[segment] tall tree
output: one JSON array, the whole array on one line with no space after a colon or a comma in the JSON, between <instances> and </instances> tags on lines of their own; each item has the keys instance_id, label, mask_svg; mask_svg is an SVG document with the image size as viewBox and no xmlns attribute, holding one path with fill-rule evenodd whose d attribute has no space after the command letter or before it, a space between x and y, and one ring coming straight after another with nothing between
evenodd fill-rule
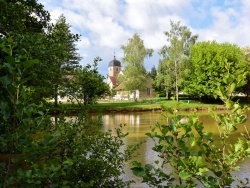
<instances>
[{"instance_id":1,"label":"tall tree","mask_svg":"<svg viewBox=\"0 0 250 188\"><path fill-rule=\"evenodd\" d=\"M159 61L158 68L158 73L155 80L154 81L153 85L155 90L159 93L164 93L164 91L167 98L168 99L170 99L171 95L174 91L175 85L174 78L175 74L174 73L173 68L171 65L169 60L167 59L162 59Z\"/></svg>"},{"instance_id":2,"label":"tall tree","mask_svg":"<svg viewBox=\"0 0 250 188\"><path fill-rule=\"evenodd\" d=\"M154 65L151 69L152 70L148 73L151 78L154 79L155 79L155 78L157 75L157 71Z\"/></svg>"},{"instance_id":3,"label":"tall tree","mask_svg":"<svg viewBox=\"0 0 250 188\"><path fill-rule=\"evenodd\" d=\"M142 89L146 87L146 70L144 66L144 61L146 57L148 57L152 56L153 51L154 50L145 48L143 40L142 40L138 34L134 34L133 37L128 39L128 43L126 45L122 45L121 49L124 51L124 56L122 60L122 61L124 68L124 74L119 76L119 81L124 83L125 89L134 92L134 100L136 100L136 90L138 90Z\"/></svg>"},{"instance_id":4,"label":"tall tree","mask_svg":"<svg viewBox=\"0 0 250 188\"><path fill-rule=\"evenodd\" d=\"M69 72L75 68L79 66L79 62L81 58L77 52L76 43L79 39L79 35L71 33L70 29L70 25L66 22L66 18L62 14L53 26L49 28L49 29L45 43L46 43L44 47L46 59L42 58L44 63L40 66L46 65L42 68L46 71L47 77L45 81L41 88L44 93L47 96L49 96L54 99L54 105L57 106L58 104L58 99L59 91L63 89L63 80L67 74L71 74ZM37 77L41 76L40 72L37 68L34 73ZM47 87L47 90L43 90L43 86Z\"/></svg>"},{"instance_id":5,"label":"tall tree","mask_svg":"<svg viewBox=\"0 0 250 188\"><path fill-rule=\"evenodd\" d=\"M188 93L205 99L209 97L210 98L216 97L218 95L214 92L218 89L218 85L225 86L225 76L227 73L227 69L224 67L230 66L229 70L231 75L235 77L235 79L239 77L246 76L247 70L247 66L244 55L242 51L238 46L233 44L225 43L220 44L215 41L210 41L206 42L200 42L196 44L191 47L190 63L190 71L193 73L189 75L184 84L185 90ZM237 88L243 85L239 84L236 85Z\"/></svg>"},{"instance_id":6,"label":"tall tree","mask_svg":"<svg viewBox=\"0 0 250 188\"><path fill-rule=\"evenodd\" d=\"M195 43L198 37L197 34L193 36L190 30L185 26L181 26L179 21L177 23L170 21L171 28L170 31L166 31L165 34L168 44L162 47L161 51L158 53L163 57L159 64L162 65L158 67L162 70L158 70L157 83L158 87L163 85L166 89L165 88L166 93L172 92L170 91L175 89L176 100L179 100L178 94L179 96L179 88L183 80L184 75L187 65L187 59L190 53L190 46Z\"/></svg>"},{"instance_id":7,"label":"tall tree","mask_svg":"<svg viewBox=\"0 0 250 188\"><path fill-rule=\"evenodd\" d=\"M52 76L54 91L54 96L55 106L59 105L58 104L58 97L60 86L64 87L60 84L65 75L67 75L69 71L77 67L79 63L80 59L80 56L78 55L75 42L79 41L79 36L71 33L69 24L67 24L66 19L62 14L58 19L55 25L52 29L51 34L50 36L53 43L52 46L52 50L57 49L53 52L55 53L55 58L53 59L54 67L53 65L54 70L53 77Z\"/></svg>"},{"instance_id":8,"label":"tall tree","mask_svg":"<svg viewBox=\"0 0 250 188\"><path fill-rule=\"evenodd\" d=\"M246 80L246 84L241 88L241 92L242 90L246 95L248 103L249 101L250 84L250 47L248 46L246 46L242 48L243 54L244 52L246 62L248 66L247 65L248 69L248 74Z\"/></svg>"}]
</instances>

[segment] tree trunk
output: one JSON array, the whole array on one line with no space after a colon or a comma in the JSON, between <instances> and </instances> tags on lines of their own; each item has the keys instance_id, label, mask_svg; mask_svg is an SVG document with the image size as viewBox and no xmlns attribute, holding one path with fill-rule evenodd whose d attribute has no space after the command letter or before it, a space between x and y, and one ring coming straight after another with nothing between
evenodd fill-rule
<instances>
[{"instance_id":1,"label":"tree trunk","mask_svg":"<svg viewBox=\"0 0 250 188\"><path fill-rule=\"evenodd\" d=\"M178 77L177 66L177 62L175 59L175 74L176 80L175 87L176 93L176 97L177 103L179 101L178 92L179 94L178 89Z\"/></svg>"},{"instance_id":2,"label":"tree trunk","mask_svg":"<svg viewBox=\"0 0 250 188\"><path fill-rule=\"evenodd\" d=\"M56 85L55 88L54 103L54 106L57 107L58 105L58 85Z\"/></svg>"},{"instance_id":3,"label":"tree trunk","mask_svg":"<svg viewBox=\"0 0 250 188\"><path fill-rule=\"evenodd\" d=\"M171 92L166 89L166 99L169 100L170 100L171 96Z\"/></svg>"},{"instance_id":4,"label":"tree trunk","mask_svg":"<svg viewBox=\"0 0 250 188\"><path fill-rule=\"evenodd\" d=\"M166 88L166 98L169 99L169 94L168 96L169 93Z\"/></svg>"},{"instance_id":5,"label":"tree trunk","mask_svg":"<svg viewBox=\"0 0 250 188\"><path fill-rule=\"evenodd\" d=\"M136 94L136 90L134 90L134 101L137 102Z\"/></svg>"},{"instance_id":6,"label":"tree trunk","mask_svg":"<svg viewBox=\"0 0 250 188\"><path fill-rule=\"evenodd\" d=\"M246 95L247 99L248 104L249 102L249 91L248 89L246 93L247 97Z\"/></svg>"}]
</instances>

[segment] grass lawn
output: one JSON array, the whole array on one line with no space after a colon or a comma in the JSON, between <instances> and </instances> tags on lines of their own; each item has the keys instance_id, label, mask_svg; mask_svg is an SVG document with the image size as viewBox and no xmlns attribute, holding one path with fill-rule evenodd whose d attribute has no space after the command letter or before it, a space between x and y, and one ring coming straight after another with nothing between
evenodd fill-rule
<instances>
[{"instance_id":1,"label":"grass lawn","mask_svg":"<svg viewBox=\"0 0 250 188\"><path fill-rule=\"evenodd\" d=\"M154 98L156 99L141 100L137 102L131 101L121 101L103 102L99 102L93 106L95 110L96 109L104 109L102 110L111 109L120 109L124 108L129 109L133 108L134 109L138 108L143 109L156 109L161 108L162 105L168 108L188 109L193 108L199 108L203 107L205 108L210 107L214 107L217 105L213 104L204 104L197 101L180 100L179 102L171 100L167 100L163 98Z\"/></svg>"},{"instance_id":2,"label":"grass lawn","mask_svg":"<svg viewBox=\"0 0 250 188\"><path fill-rule=\"evenodd\" d=\"M223 104L221 102L202 103L200 101L196 100L188 100L190 99L181 96L179 102L171 100L167 100L166 98L160 98L142 99L138 100L140 101L135 102L132 100L127 100L119 101L109 100L98 101L98 103L92 106L79 108L79 106L75 103L76 104L68 103L62 103L56 108L52 106L49 110L53 113L70 112L75 112L79 110L86 109L96 112L101 111L134 111L155 110L160 110L162 106L166 107L167 108L176 108L180 110L184 110L186 111L196 109L202 110L206 110L207 108L211 108L222 107ZM247 104L247 102L242 99L238 99L240 100L240 104Z\"/></svg>"}]
</instances>

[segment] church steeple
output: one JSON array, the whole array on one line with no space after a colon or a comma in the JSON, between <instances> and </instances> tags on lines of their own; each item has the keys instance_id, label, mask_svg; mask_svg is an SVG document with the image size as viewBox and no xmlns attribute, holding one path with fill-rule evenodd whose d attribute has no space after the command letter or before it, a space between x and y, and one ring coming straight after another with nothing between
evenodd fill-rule
<instances>
[{"instance_id":1,"label":"church steeple","mask_svg":"<svg viewBox=\"0 0 250 188\"><path fill-rule=\"evenodd\" d=\"M109 62L108 71L108 76L114 76L116 77L119 73L121 70L121 62L117 60L116 61L115 49L114 51L114 58L113 60Z\"/></svg>"}]
</instances>

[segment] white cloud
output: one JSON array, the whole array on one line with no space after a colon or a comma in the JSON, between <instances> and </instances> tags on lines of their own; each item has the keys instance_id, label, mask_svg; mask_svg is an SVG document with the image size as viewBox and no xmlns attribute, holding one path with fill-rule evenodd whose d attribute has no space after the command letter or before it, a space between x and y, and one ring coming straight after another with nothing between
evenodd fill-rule
<instances>
[{"instance_id":1,"label":"white cloud","mask_svg":"<svg viewBox=\"0 0 250 188\"><path fill-rule=\"evenodd\" d=\"M88 38L83 36L81 36L80 39L81 40L77 43L77 47L80 48L89 48L90 46L90 42Z\"/></svg>"},{"instance_id":2,"label":"white cloud","mask_svg":"<svg viewBox=\"0 0 250 188\"><path fill-rule=\"evenodd\" d=\"M195 30L199 33L200 39L201 40L215 40L219 42L228 42L237 44L241 46L247 45L248 44L249 46L250 40L249 32L250 28L250 17L247 11L249 5L250 8L250 3L247 4L244 0L243 0L241 5L238 0L238 2L236 6L234 1L230 3L226 2L224 3L228 6L224 7L211 7L211 16L212 21L211 25L210 25L205 28Z\"/></svg>"},{"instance_id":3,"label":"white cloud","mask_svg":"<svg viewBox=\"0 0 250 188\"><path fill-rule=\"evenodd\" d=\"M219 1L215 0L157 0L60 0L43 0L42 2L51 13L53 19L57 19L59 15L63 13L66 17L67 21L72 25L72 32L77 33L82 35L82 41L78 44L80 52L84 58L83 62L92 62L95 56L101 56L103 59L99 66L101 72L105 75L107 71L107 65L109 61L113 59L113 51L116 49L117 59L121 59L123 54L120 46L126 43L128 38L132 37L133 33L138 33L144 41L145 47L154 49L156 54L162 46L166 44L166 39L164 32L170 30L170 20L177 21L181 21L181 25L185 25L189 27L193 33L199 35L199 40L215 40L219 42L231 42L240 45L250 45L250 37L249 33L250 27L250 13L249 15L250 4L250 0L223 0ZM158 56L154 55L154 58L147 60L147 69L151 68L153 64L157 66L157 60Z\"/></svg>"}]
</instances>

